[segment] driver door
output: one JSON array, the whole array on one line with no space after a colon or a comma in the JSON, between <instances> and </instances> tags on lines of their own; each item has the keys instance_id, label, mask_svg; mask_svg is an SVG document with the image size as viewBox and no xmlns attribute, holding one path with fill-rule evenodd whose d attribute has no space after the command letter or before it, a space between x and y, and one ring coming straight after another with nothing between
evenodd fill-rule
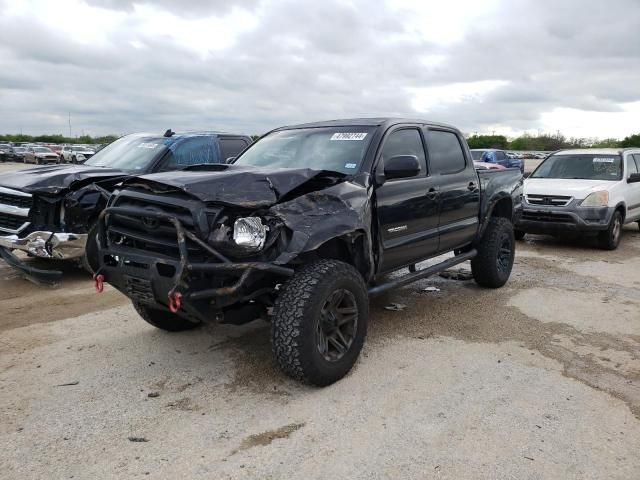
<instances>
[{"instance_id":1,"label":"driver door","mask_svg":"<svg viewBox=\"0 0 640 480\"><path fill-rule=\"evenodd\" d=\"M401 127L387 134L380 151L376 169L381 174L384 170L384 160L399 155L413 155L417 157L421 167L420 173L415 177L384 180L383 184L377 187L375 195L377 216L381 248L379 273L389 271L414 263L435 254L438 250L439 193L436 181L428 175L423 133L418 127Z\"/></svg>"}]
</instances>

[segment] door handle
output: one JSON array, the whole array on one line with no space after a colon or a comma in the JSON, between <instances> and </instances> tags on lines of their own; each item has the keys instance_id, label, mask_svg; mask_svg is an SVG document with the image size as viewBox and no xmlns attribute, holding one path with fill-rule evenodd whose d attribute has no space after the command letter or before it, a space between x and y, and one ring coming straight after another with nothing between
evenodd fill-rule
<instances>
[{"instance_id":1,"label":"door handle","mask_svg":"<svg viewBox=\"0 0 640 480\"><path fill-rule=\"evenodd\" d=\"M476 186L474 182L470 182L467 187L468 190L472 191L476 190Z\"/></svg>"},{"instance_id":2,"label":"door handle","mask_svg":"<svg viewBox=\"0 0 640 480\"><path fill-rule=\"evenodd\" d=\"M437 198L438 194L438 192L436 188L433 187L429 189L426 196L427 196L427 198L431 200L435 200Z\"/></svg>"}]
</instances>

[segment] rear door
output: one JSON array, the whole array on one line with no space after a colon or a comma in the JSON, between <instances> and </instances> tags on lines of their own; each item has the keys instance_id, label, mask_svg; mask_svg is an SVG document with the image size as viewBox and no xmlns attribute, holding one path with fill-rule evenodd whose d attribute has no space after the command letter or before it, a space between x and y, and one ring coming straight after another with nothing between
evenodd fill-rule
<instances>
[{"instance_id":1,"label":"rear door","mask_svg":"<svg viewBox=\"0 0 640 480\"><path fill-rule=\"evenodd\" d=\"M376 209L382 249L380 261L380 272L389 271L415 262L433 255L438 251L438 186L435 180L428 175L423 132L419 127L410 127L402 126L389 131L384 138L377 162L377 169L384 169L384 160L399 155L415 155L420 162L421 172L416 177L387 180L376 189Z\"/></svg>"},{"instance_id":2,"label":"rear door","mask_svg":"<svg viewBox=\"0 0 640 480\"><path fill-rule=\"evenodd\" d=\"M463 145L464 140L454 131L431 127L425 130L430 172L439 186L440 207L438 224L440 240L439 251L444 252L466 245L473 239L477 231L479 223L480 194L479 181L472 160L465 155Z\"/></svg>"}]
</instances>

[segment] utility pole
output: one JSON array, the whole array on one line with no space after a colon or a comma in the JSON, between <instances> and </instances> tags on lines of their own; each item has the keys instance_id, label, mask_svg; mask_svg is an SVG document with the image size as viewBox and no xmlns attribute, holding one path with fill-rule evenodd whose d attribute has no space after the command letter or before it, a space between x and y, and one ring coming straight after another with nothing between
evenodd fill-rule
<instances>
[{"instance_id":1,"label":"utility pole","mask_svg":"<svg viewBox=\"0 0 640 480\"><path fill-rule=\"evenodd\" d=\"M72 136L71 116L70 112L69 111L68 116L69 134L70 139Z\"/></svg>"}]
</instances>

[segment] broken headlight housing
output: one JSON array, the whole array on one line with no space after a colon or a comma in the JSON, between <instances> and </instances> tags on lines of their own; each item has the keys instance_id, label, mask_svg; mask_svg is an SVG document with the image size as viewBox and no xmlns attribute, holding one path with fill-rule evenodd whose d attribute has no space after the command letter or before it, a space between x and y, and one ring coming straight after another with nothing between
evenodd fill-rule
<instances>
[{"instance_id":1,"label":"broken headlight housing","mask_svg":"<svg viewBox=\"0 0 640 480\"><path fill-rule=\"evenodd\" d=\"M257 217L242 217L235 220L233 231L233 239L236 245L253 250L259 250L264 247L266 240L268 227L263 224L261 218Z\"/></svg>"}]
</instances>

